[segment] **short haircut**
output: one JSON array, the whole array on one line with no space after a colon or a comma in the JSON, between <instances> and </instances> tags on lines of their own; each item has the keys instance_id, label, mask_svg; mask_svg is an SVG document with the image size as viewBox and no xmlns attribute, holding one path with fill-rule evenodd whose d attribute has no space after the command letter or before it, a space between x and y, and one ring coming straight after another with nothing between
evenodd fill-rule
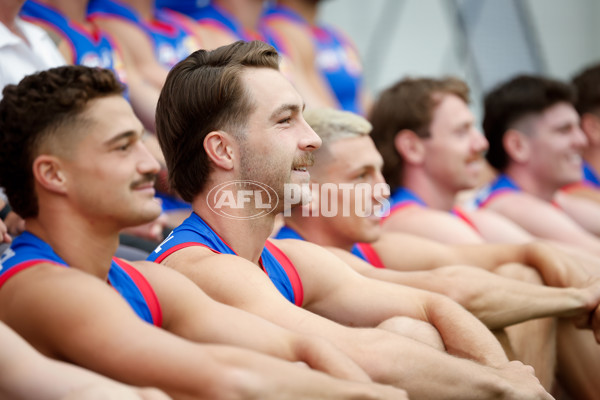
<instances>
[{"instance_id":1,"label":"short haircut","mask_svg":"<svg viewBox=\"0 0 600 400\"><path fill-rule=\"evenodd\" d=\"M166 161L170 184L184 200L191 202L196 195L202 191L210 172L210 163L203 144L204 140L208 133L219 130L228 130L242 139L244 132L244 127L255 106L246 89L241 77L243 70L248 67L278 69L279 57L275 49L271 46L259 41L245 42L239 41L210 51L198 50L176 65L169 73L160 95L156 113L156 127L158 139Z\"/></svg>"},{"instance_id":2,"label":"short haircut","mask_svg":"<svg viewBox=\"0 0 600 400\"><path fill-rule=\"evenodd\" d=\"M595 113L600 115L600 64L598 64L585 69L573 78L572 82L577 91L577 97L575 106L579 114L582 115L585 113Z\"/></svg>"},{"instance_id":3,"label":"short haircut","mask_svg":"<svg viewBox=\"0 0 600 400\"><path fill-rule=\"evenodd\" d=\"M491 166L500 171L504 170L510 161L503 145L503 139L505 132L512 128L525 117L541 113L555 104L563 102L574 104L575 98L575 90L570 84L538 76L526 75L520 75L498 86L485 96L484 107L483 129L490 146L486 157Z\"/></svg>"},{"instance_id":4,"label":"short haircut","mask_svg":"<svg viewBox=\"0 0 600 400\"><path fill-rule=\"evenodd\" d=\"M12 208L23 218L34 217L38 215L38 201L34 189L33 161L47 147L57 140L61 140L63 145L67 142L65 138L72 142L81 130L76 127L86 122L80 116L87 108L88 103L97 98L122 94L125 89L110 70L80 66L63 66L34 74L26 77L17 85L7 85L3 91L3 97L0 103L0 186L4 187Z\"/></svg>"},{"instance_id":5,"label":"short haircut","mask_svg":"<svg viewBox=\"0 0 600 400\"><path fill-rule=\"evenodd\" d=\"M306 121L322 140L323 146L341 139L353 137L368 136L372 128L371 124L364 118L351 112L327 108L313 108L304 110L304 118Z\"/></svg>"},{"instance_id":6,"label":"short haircut","mask_svg":"<svg viewBox=\"0 0 600 400\"><path fill-rule=\"evenodd\" d=\"M399 186L403 163L402 157L397 151L394 144L395 137L401 130L411 130L421 137L425 138L430 136L429 127L432 121L435 108L446 94L456 95L468 104L470 100L469 95L469 89L465 82L455 77L446 77L441 79L425 78L405 78L382 92L371 111L370 118L373 128L371 135L384 161L384 166L382 172L387 182L393 190Z\"/></svg>"}]
</instances>

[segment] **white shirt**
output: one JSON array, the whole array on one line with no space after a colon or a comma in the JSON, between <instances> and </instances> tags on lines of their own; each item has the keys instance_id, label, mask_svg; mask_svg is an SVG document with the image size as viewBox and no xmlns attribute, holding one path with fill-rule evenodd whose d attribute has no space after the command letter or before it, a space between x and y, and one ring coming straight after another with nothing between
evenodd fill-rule
<instances>
[{"instance_id":1,"label":"white shirt","mask_svg":"<svg viewBox=\"0 0 600 400\"><path fill-rule=\"evenodd\" d=\"M22 38L12 33L4 24L0 23L0 89L5 87L5 85L18 83L23 77L45 69L65 65L65 61L61 54L52 40L44 30L17 17L16 24L29 43L25 42ZM0 98L2 97L0 90Z\"/></svg>"}]
</instances>

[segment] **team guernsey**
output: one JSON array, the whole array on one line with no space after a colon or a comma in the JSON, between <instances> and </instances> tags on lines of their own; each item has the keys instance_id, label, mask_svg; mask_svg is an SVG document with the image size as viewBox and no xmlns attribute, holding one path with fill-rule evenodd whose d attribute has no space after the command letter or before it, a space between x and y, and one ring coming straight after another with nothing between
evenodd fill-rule
<instances>
[{"instance_id":1,"label":"team guernsey","mask_svg":"<svg viewBox=\"0 0 600 400\"><path fill-rule=\"evenodd\" d=\"M400 187L394 190L389 200L390 206L389 213L384 213L383 219L385 219L396 213L409 207L417 207L426 208L428 207L424 200L419 197L416 193L404 187ZM462 220L475 230L478 231L477 227L465 212L460 207L456 206L449 210L451 214Z\"/></svg>"},{"instance_id":2,"label":"team guernsey","mask_svg":"<svg viewBox=\"0 0 600 400\"><path fill-rule=\"evenodd\" d=\"M111 0L91 0L88 5L88 16L92 21L98 19L119 19L137 25L142 29L152 42L156 57L161 65L169 69L200 47L194 38L184 27L177 23L177 19L171 11L167 10L156 10L152 19L146 21L133 9L117 1Z\"/></svg>"},{"instance_id":3,"label":"team guernsey","mask_svg":"<svg viewBox=\"0 0 600 400\"><path fill-rule=\"evenodd\" d=\"M492 182L481 189L476 195L474 201L475 206L479 208L485 208L495 199L503 195L502 194L524 192L511 178L504 174L501 174ZM549 203L556 208L560 209L561 207L554 200Z\"/></svg>"},{"instance_id":4,"label":"team guernsey","mask_svg":"<svg viewBox=\"0 0 600 400\"><path fill-rule=\"evenodd\" d=\"M493 200L503 194L509 193L522 192L521 188L511 179L506 174L501 174L492 182L481 189L477 194L475 198L475 205L479 208L484 208Z\"/></svg>"},{"instance_id":5,"label":"team guernsey","mask_svg":"<svg viewBox=\"0 0 600 400\"><path fill-rule=\"evenodd\" d=\"M154 291L143 275L132 266L117 258L113 258L107 281L129 304L140 318L149 323L158 326L162 326L162 313L159 301ZM67 263L45 242L33 234L26 231L13 240L10 247L0 256L0 288L12 277L21 271L44 263L48 263L63 267L68 267Z\"/></svg>"},{"instance_id":6,"label":"team guernsey","mask_svg":"<svg viewBox=\"0 0 600 400\"><path fill-rule=\"evenodd\" d=\"M275 20L286 20L303 26L310 30L316 49L316 65L318 69L330 85L342 109L360 114L364 114L361 103L360 94L363 73L357 50L350 40L338 31L326 26L318 26L309 24L304 18L290 9L282 6L273 6L264 13L262 20L264 25L269 26L269 23ZM285 49L285 43L280 43L276 47ZM280 42L285 39L275 37L276 42Z\"/></svg>"},{"instance_id":7,"label":"team guernsey","mask_svg":"<svg viewBox=\"0 0 600 400\"><path fill-rule=\"evenodd\" d=\"M597 173L589 163L584 162L583 165L583 170L584 182L589 185L595 188L600 188L600 178Z\"/></svg>"},{"instance_id":8,"label":"team guernsey","mask_svg":"<svg viewBox=\"0 0 600 400\"><path fill-rule=\"evenodd\" d=\"M91 25L91 30L84 27L74 21L70 21L57 11L50 7L32 0L27 0L21 10L20 17L27 21L49 29L59 35L70 47L73 58L67 61L71 63L91 67L99 67L113 70L122 82L126 84L126 77L121 59L109 35Z\"/></svg>"},{"instance_id":9,"label":"team guernsey","mask_svg":"<svg viewBox=\"0 0 600 400\"><path fill-rule=\"evenodd\" d=\"M385 266L377 253L370 244L366 243L357 243L352 246L351 253L375 267L380 268L385 268ZM290 239L305 240L298 232L288 226L283 226L279 231L276 236L277 239Z\"/></svg>"},{"instance_id":10,"label":"team guernsey","mask_svg":"<svg viewBox=\"0 0 600 400\"><path fill-rule=\"evenodd\" d=\"M183 223L173 230L169 236L150 254L147 260L159 263L167 257L180 249L192 246L202 246L218 254L227 254L236 255L235 251L196 213L192 213ZM270 241L266 241L259 263L261 267L282 295L291 302L299 306L303 305L303 287L298 272L287 256Z\"/></svg>"}]
</instances>

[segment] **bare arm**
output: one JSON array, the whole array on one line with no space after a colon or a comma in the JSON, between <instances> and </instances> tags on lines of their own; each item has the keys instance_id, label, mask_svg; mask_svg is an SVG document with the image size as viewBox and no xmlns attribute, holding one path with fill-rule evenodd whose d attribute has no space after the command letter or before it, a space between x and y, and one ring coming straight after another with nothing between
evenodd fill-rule
<instances>
[{"instance_id":1,"label":"bare arm","mask_svg":"<svg viewBox=\"0 0 600 400\"><path fill-rule=\"evenodd\" d=\"M304 280L308 281L315 288L305 295L314 302L308 307L346 324L364 326L375 326L387 319L397 316L406 316L431 323L438 330L449 353L481 362L488 365L500 365L507 361L504 351L490 331L476 318L455 302L444 296L404 286L367 278L355 272L337 257L323 248L308 242L294 241L292 247L290 241L281 241L282 248L293 261L298 260L297 265ZM309 260L303 254L312 254Z\"/></svg>"},{"instance_id":2,"label":"bare arm","mask_svg":"<svg viewBox=\"0 0 600 400\"><path fill-rule=\"evenodd\" d=\"M454 357L419 342L377 329L348 328L293 305L282 296L259 267L237 256L217 255L202 247L187 247L169 256L163 263L184 273L216 300L250 311L283 326L300 332L319 335L335 343L371 375L378 382L394 384L407 390L410 396L427 396L431 398L453 397L464 399L477 399L495 396L514 399L545 399L550 398L541 388L531 371L519 364L507 364L499 369L482 366L472 361Z\"/></svg>"},{"instance_id":3,"label":"bare arm","mask_svg":"<svg viewBox=\"0 0 600 400\"><path fill-rule=\"evenodd\" d=\"M300 334L283 328L255 315L213 300L186 277L169 268L149 262L138 262L134 264L148 279L158 296L165 316L163 328L175 334L197 342L205 342L226 344L244 347L290 361L304 361L311 367L341 378L359 381L370 381L366 373L343 353L326 341L316 336Z\"/></svg>"},{"instance_id":4,"label":"bare arm","mask_svg":"<svg viewBox=\"0 0 600 400\"><path fill-rule=\"evenodd\" d=\"M160 64L155 54L155 50L151 42L151 38L138 26L132 22L117 18L95 18L94 21L97 25L111 34L117 41L122 52L126 54L127 59L131 61L136 69L143 79L158 89L162 88L168 72L168 70Z\"/></svg>"},{"instance_id":5,"label":"bare arm","mask_svg":"<svg viewBox=\"0 0 600 400\"><path fill-rule=\"evenodd\" d=\"M586 230L596 236L600 236L600 203L589 197L578 196L574 194L558 191L555 196L555 200L560 206L562 211L563 211L578 224ZM598 197L600 197L600 192L596 190ZM590 188L589 188L586 190L595 190Z\"/></svg>"},{"instance_id":6,"label":"bare arm","mask_svg":"<svg viewBox=\"0 0 600 400\"><path fill-rule=\"evenodd\" d=\"M89 371L72 365L52 360L43 356L36 351L13 331L4 324L0 322L0 339L3 345L0 350L0 398L41 400L52 399L61 399L65 396L73 396L72 398L84 399L87 393L102 393L108 399L139 400L146 399L167 400L168 396L157 391L152 393L132 388Z\"/></svg>"},{"instance_id":7,"label":"bare arm","mask_svg":"<svg viewBox=\"0 0 600 400\"><path fill-rule=\"evenodd\" d=\"M413 235L386 232L371 246L376 250L384 265L390 269L405 271L420 270L427 270L449 265L471 265L491 271L506 263L519 263L532 267L538 271L547 285L559 287L582 287L587 285L591 274L584 268L589 261L582 262L580 257L575 257L572 253L568 254L553 243L536 239L523 244L467 244L449 245ZM598 267L600 272L600 263Z\"/></svg>"},{"instance_id":8,"label":"bare arm","mask_svg":"<svg viewBox=\"0 0 600 400\"><path fill-rule=\"evenodd\" d=\"M532 319L550 316L567 317L580 315L589 317L600 301L600 282L596 282L593 286L583 289L570 288L562 289L530 284L503 277L478 268L467 266L452 266L440 267L431 271L423 271L403 272L390 269L375 268L348 252L338 249L329 249L358 272L367 277L435 292L448 296L471 312L490 329L498 329Z\"/></svg>"},{"instance_id":9,"label":"bare arm","mask_svg":"<svg viewBox=\"0 0 600 400\"><path fill-rule=\"evenodd\" d=\"M298 399L318 398L326 395L341 399L368 398L395 398L387 388L344 381L251 351L227 346L194 343L143 322L117 293L100 280L73 269L42 265L20 273L7 282L0 292L1 316L7 323L44 353L69 361L121 381L140 386L152 385L161 388L177 399L224 399L229 398Z\"/></svg>"},{"instance_id":10,"label":"bare arm","mask_svg":"<svg viewBox=\"0 0 600 400\"><path fill-rule=\"evenodd\" d=\"M600 240L582 228L563 212L550 204L525 193L508 193L493 200L488 207L514 221L535 236L565 243L580 247L595 254L600 255Z\"/></svg>"},{"instance_id":11,"label":"bare arm","mask_svg":"<svg viewBox=\"0 0 600 400\"><path fill-rule=\"evenodd\" d=\"M383 221L383 229L388 232L404 232L438 241L444 243L454 244L463 243L483 243L484 241L474 228L469 225L464 221L455 217L447 212L443 211L414 206L406 208L393 214Z\"/></svg>"}]
</instances>

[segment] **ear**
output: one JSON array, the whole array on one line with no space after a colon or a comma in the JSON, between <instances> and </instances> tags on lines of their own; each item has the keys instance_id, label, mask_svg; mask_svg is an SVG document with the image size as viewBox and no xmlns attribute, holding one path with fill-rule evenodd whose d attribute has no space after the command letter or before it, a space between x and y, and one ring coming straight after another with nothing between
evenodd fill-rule
<instances>
[{"instance_id":1,"label":"ear","mask_svg":"<svg viewBox=\"0 0 600 400\"><path fill-rule=\"evenodd\" d=\"M412 130L404 129L397 133L394 139L394 146L403 159L405 163L412 164L421 164L425 158L425 147L420 137Z\"/></svg>"},{"instance_id":2,"label":"ear","mask_svg":"<svg viewBox=\"0 0 600 400\"><path fill-rule=\"evenodd\" d=\"M233 144L234 138L224 131L211 131L205 138L203 144L204 144L204 148L209 158L216 166L226 170L231 170L234 166L234 162L236 155Z\"/></svg>"},{"instance_id":3,"label":"ear","mask_svg":"<svg viewBox=\"0 0 600 400\"><path fill-rule=\"evenodd\" d=\"M504 148L510 159L511 159L519 163L522 163L528 160L531 152L531 147L528 139L525 134L515 129L509 129L504 135L503 140L503 144Z\"/></svg>"},{"instance_id":4,"label":"ear","mask_svg":"<svg viewBox=\"0 0 600 400\"><path fill-rule=\"evenodd\" d=\"M584 113L581 117L581 128L587 137L590 147L599 146L600 144L600 118L594 114L590 113Z\"/></svg>"},{"instance_id":5,"label":"ear","mask_svg":"<svg viewBox=\"0 0 600 400\"><path fill-rule=\"evenodd\" d=\"M57 157L43 154L36 158L33 163L33 172L34 178L40 186L44 187L48 191L59 193L65 193L67 190L67 179L59 159Z\"/></svg>"}]
</instances>

